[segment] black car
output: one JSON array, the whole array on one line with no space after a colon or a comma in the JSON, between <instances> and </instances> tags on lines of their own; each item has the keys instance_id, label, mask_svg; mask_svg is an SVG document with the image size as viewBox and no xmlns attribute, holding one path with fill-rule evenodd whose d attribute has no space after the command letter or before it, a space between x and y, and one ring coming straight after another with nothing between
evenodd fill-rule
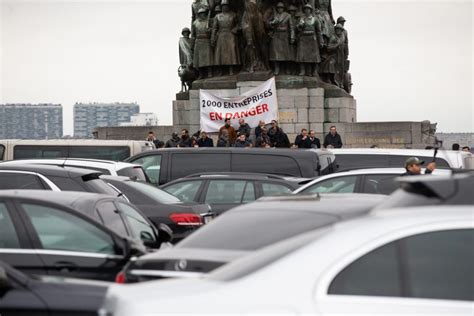
<instances>
[{"instance_id":1,"label":"black car","mask_svg":"<svg viewBox=\"0 0 474 316\"><path fill-rule=\"evenodd\" d=\"M0 191L0 259L25 273L35 275L53 275L102 280L114 280L116 275L131 256L140 255L146 252L142 244L121 236L92 218L64 205L43 199L35 199L32 195L46 193L42 191L18 190Z\"/></svg>"},{"instance_id":2,"label":"black car","mask_svg":"<svg viewBox=\"0 0 474 316\"><path fill-rule=\"evenodd\" d=\"M82 192L31 191L27 193L28 197L39 202L44 202L53 201L58 204L75 210L94 219L123 237L143 242L144 246L151 248L160 248L162 242L166 242L170 239L172 233L167 231L160 223L156 224L157 229L150 220L136 207L120 198L107 195Z\"/></svg>"},{"instance_id":3,"label":"black car","mask_svg":"<svg viewBox=\"0 0 474 316\"><path fill-rule=\"evenodd\" d=\"M162 250L156 253L148 254L130 262L120 274L118 279L123 282L137 282L169 277L194 277L211 271L227 263L256 250L285 239L326 226L330 227L333 223L366 214L376 205L385 200L387 196L377 195L349 194L329 194L321 195L270 197L265 197L255 202L235 208L225 213L172 248Z\"/></svg>"},{"instance_id":4,"label":"black car","mask_svg":"<svg viewBox=\"0 0 474 316\"><path fill-rule=\"evenodd\" d=\"M211 219L214 215L208 204L200 204L192 202L188 203L184 203L176 197L150 184L126 177L102 176L101 179L124 194L125 197L133 204L157 226L161 224L165 224L170 227L173 232L173 244L184 238Z\"/></svg>"},{"instance_id":5,"label":"black car","mask_svg":"<svg viewBox=\"0 0 474 316\"><path fill-rule=\"evenodd\" d=\"M280 149L240 148L166 148L144 152L129 158L125 161L141 165L149 177L151 182L156 184L161 185L176 179L203 172L240 172L261 173L303 178L312 178L324 174L334 172L333 165L326 162L328 153L324 155L324 164L321 164L318 151L304 150Z\"/></svg>"},{"instance_id":6,"label":"black car","mask_svg":"<svg viewBox=\"0 0 474 316\"><path fill-rule=\"evenodd\" d=\"M180 200L188 202L206 203L210 205L213 211L218 215L234 207L247 203L252 202L263 196L289 194L293 191L298 188L298 183L290 181L281 176L270 175L254 173L206 173L186 177L173 181L161 186L162 189L178 197Z\"/></svg>"},{"instance_id":7,"label":"black car","mask_svg":"<svg viewBox=\"0 0 474 316\"><path fill-rule=\"evenodd\" d=\"M411 176L401 177L397 179L401 188L391 194L387 200L379 205L376 209L386 209L400 207L420 206L429 205L474 205L474 171L459 171L449 175L441 175L437 176L425 175Z\"/></svg>"},{"instance_id":8,"label":"black car","mask_svg":"<svg viewBox=\"0 0 474 316\"><path fill-rule=\"evenodd\" d=\"M15 164L4 164L0 163L0 190L19 189L40 190L67 191L88 192L106 194L117 196L118 193L101 180L99 178L100 172L79 168L65 167L59 166Z\"/></svg>"},{"instance_id":9,"label":"black car","mask_svg":"<svg viewBox=\"0 0 474 316\"><path fill-rule=\"evenodd\" d=\"M0 261L0 315L10 316L11 315L26 315L30 316L43 315L69 315L96 316L105 296L108 287L106 283L92 282L80 280L65 279L46 277L32 277L25 274Z\"/></svg>"}]
</instances>

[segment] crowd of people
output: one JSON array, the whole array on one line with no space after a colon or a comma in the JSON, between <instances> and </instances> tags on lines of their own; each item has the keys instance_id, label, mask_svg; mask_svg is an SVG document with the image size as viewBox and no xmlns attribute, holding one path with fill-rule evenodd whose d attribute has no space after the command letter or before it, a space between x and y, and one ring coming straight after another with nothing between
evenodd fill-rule
<instances>
[{"instance_id":1,"label":"crowd of people","mask_svg":"<svg viewBox=\"0 0 474 316\"><path fill-rule=\"evenodd\" d=\"M259 125L252 131L251 127L246 123L244 119L239 119L239 125L237 129L232 126L230 119L226 119L224 125L220 128L216 145L205 131L199 131L190 136L188 129L182 129L180 137L176 132L172 133L172 137L165 142L158 140L152 131L149 132L147 140L154 142L156 148L191 147L227 147L246 148L250 147L263 148L298 148L302 149L319 148L341 148L343 145L341 137L337 132L336 126L332 126L329 133L325 137L323 143L316 136L316 132L305 128L297 135L293 143L290 142L288 136L278 124L276 120L272 121L269 128L264 121L260 121Z\"/></svg>"}]
</instances>

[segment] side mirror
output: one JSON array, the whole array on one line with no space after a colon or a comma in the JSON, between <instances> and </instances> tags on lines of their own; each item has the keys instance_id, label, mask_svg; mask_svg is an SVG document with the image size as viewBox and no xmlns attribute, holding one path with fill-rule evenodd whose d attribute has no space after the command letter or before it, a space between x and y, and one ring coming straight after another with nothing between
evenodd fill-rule
<instances>
[{"instance_id":1,"label":"side mirror","mask_svg":"<svg viewBox=\"0 0 474 316\"><path fill-rule=\"evenodd\" d=\"M161 242L160 240L155 239L151 233L144 231L143 230L140 234L140 238L144 245L148 248L156 249L160 248ZM155 234L158 235L158 234L159 233Z\"/></svg>"},{"instance_id":2,"label":"side mirror","mask_svg":"<svg viewBox=\"0 0 474 316\"><path fill-rule=\"evenodd\" d=\"M161 243L165 243L170 242L173 238L173 233L171 229L168 225L161 223L158 226L158 236L159 240Z\"/></svg>"}]
</instances>

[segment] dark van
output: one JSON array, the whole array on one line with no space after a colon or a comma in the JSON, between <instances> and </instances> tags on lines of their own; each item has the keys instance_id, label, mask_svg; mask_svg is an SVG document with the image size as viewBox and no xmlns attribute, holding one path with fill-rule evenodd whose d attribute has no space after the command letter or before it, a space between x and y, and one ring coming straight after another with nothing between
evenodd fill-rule
<instances>
[{"instance_id":1,"label":"dark van","mask_svg":"<svg viewBox=\"0 0 474 316\"><path fill-rule=\"evenodd\" d=\"M153 183L160 185L179 178L202 172L247 172L273 174L292 177L311 178L328 173L327 168L322 171L318 154L312 151L285 149L231 148L168 148L139 153L125 161L141 165Z\"/></svg>"}]
</instances>

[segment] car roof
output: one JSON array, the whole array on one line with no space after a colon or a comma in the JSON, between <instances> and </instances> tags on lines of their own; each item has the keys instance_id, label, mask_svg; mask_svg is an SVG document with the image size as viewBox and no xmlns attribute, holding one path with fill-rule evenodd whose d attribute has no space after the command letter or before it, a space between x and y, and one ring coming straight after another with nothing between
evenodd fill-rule
<instances>
[{"instance_id":1,"label":"car roof","mask_svg":"<svg viewBox=\"0 0 474 316\"><path fill-rule=\"evenodd\" d=\"M0 198L11 198L32 199L37 200L43 202L50 202L62 205L66 205L69 206L80 200L85 201L96 201L107 198L114 198L113 196L102 194L93 193L85 192L65 191L61 191L35 190L0 190Z\"/></svg>"},{"instance_id":2,"label":"car roof","mask_svg":"<svg viewBox=\"0 0 474 316\"><path fill-rule=\"evenodd\" d=\"M359 155L398 155L410 157L413 156L420 156L424 157L429 156L431 157L434 156L434 149L398 149L366 148L341 148L337 149L330 149L336 156L350 154ZM460 151L456 151L441 149L439 149L437 153L438 157L452 158L458 155L463 156L468 156L470 153Z\"/></svg>"},{"instance_id":3,"label":"car roof","mask_svg":"<svg viewBox=\"0 0 474 316\"><path fill-rule=\"evenodd\" d=\"M38 164L67 164L68 162L87 163L98 165L105 167L105 168L110 167L120 167L137 166L136 164L107 160L94 159L78 158L58 158L50 159L22 159L10 161L2 162L8 164L16 164L14 163L23 164L33 163Z\"/></svg>"},{"instance_id":4,"label":"car roof","mask_svg":"<svg viewBox=\"0 0 474 316\"><path fill-rule=\"evenodd\" d=\"M64 177L64 175L68 175L70 177L78 177L86 175L95 174L100 174L100 172L90 170L83 168L66 167L58 166L45 165L33 164L27 164L17 163L19 164L11 163L0 163L0 170L7 170L26 171L38 173L45 175L55 176L59 176Z\"/></svg>"},{"instance_id":5,"label":"car roof","mask_svg":"<svg viewBox=\"0 0 474 316\"><path fill-rule=\"evenodd\" d=\"M286 177L277 175L261 173L239 172L205 172L203 173L198 173L187 176L181 179L198 178L214 178L218 179L222 178L237 179L264 180L273 180L290 181L291 177Z\"/></svg>"},{"instance_id":6,"label":"car roof","mask_svg":"<svg viewBox=\"0 0 474 316\"><path fill-rule=\"evenodd\" d=\"M388 198L384 195L349 193L333 193L329 194L290 195L278 196L272 196L262 197L253 203L245 204L229 210L228 212L244 212L267 211L291 210L291 212L309 212L333 215L341 219L357 216L367 213L378 204Z\"/></svg>"}]
</instances>

